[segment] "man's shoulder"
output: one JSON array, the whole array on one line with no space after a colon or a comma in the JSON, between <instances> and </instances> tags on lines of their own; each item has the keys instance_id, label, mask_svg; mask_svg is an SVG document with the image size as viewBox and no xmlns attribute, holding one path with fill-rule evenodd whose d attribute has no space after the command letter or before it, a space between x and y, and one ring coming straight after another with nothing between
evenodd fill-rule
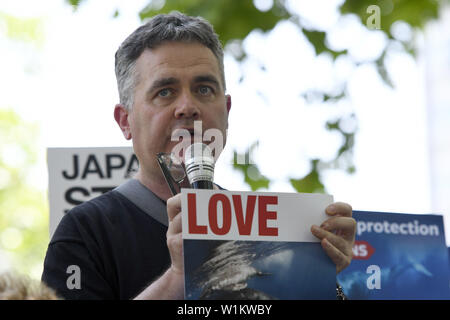
<instances>
[{"instance_id":1,"label":"man's shoulder","mask_svg":"<svg viewBox=\"0 0 450 320\"><path fill-rule=\"evenodd\" d=\"M62 241L73 239L79 239L82 233L98 234L100 230L116 225L122 214L126 213L123 211L129 211L129 204L127 204L127 199L125 199L117 192L112 190L99 196L84 202L69 210L63 217L59 223L51 242Z\"/></svg>"},{"instance_id":2,"label":"man's shoulder","mask_svg":"<svg viewBox=\"0 0 450 320\"><path fill-rule=\"evenodd\" d=\"M113 190L111 190L103 194L84 202L80 204L68 211L66 215L71 217L75 219L84 219L88 217L93 218L110 218L119 212L125 204L126 199L121 198L120 194Z\"/></svg>"}]
</instances>

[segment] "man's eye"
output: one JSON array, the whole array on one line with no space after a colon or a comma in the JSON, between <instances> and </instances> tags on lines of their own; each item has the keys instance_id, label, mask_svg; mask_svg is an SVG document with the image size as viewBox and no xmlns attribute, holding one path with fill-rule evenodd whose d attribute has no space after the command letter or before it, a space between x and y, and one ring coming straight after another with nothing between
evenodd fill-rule
<instances>
[{"instance_id":1,"label":"man's eye","mask_svg":"<svg viewBox=\"0 0 450 320\"><path fill-rule=\"evenodd\" d=\"M198 90L198 92L202 95L211 95L209 94L213 93L212 89L208 86L200 86Z\"/></svg>"},{"instance_id":2,"label":"man's eye","mask_svg":"<svg viewBox=\"0 0 450 320\"><path fill-rule=\"evenodd\" d=\"M160 97L169 97L172 93L173 92L169 89L164 89L160 91L159 90L158 95Z\"/></svg>"}]
</instances>

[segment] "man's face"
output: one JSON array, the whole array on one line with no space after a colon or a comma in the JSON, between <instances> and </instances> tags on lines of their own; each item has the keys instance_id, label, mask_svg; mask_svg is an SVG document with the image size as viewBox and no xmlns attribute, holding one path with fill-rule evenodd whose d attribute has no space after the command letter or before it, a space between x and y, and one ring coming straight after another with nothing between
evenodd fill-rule
<instances>
[{"instance_id":1,"label":"man's face","mask_svg":"<svg viewBox=\"0 0 450 320\"><path fill-rule=\"evenodd\" d=\"M172 152L179 141L171 141L172 132L177 129L186 129L190 131L194 130L194 121L202 120L202 131L213 128L221 132L225 145L226 131L228 124L228 113L231 106L230 97L225 94L217 59L209 48L197 43L167 42L154 49L146 49L136 61L136 84L134 94L134 104L130 113L124 110L118 111L116 106L115 116L127 139L133 138L134 150L139 160L142 173L149 177L161 174L156 159L156 154L160 152Z\"/></svg>"}]
</instances>

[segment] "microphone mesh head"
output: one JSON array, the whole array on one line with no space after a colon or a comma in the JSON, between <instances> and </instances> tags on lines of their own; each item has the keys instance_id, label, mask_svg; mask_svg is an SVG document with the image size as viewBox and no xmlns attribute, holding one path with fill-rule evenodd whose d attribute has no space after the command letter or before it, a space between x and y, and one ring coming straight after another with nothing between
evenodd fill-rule
<instances>
[{"instance_id":1,"label":"microphone mesh head","mask_svg":"<svg viewBox=\"0 0 450 320\"><path fill-rule=\"evenodd\" d=\"M194 143L187 148L184 156L186 172L188 177L188 179L191 184L197 181L209 181L213 182L214 174L214 158L211 150L206 144L200 143Z\"/></svg>"}]
</instances>

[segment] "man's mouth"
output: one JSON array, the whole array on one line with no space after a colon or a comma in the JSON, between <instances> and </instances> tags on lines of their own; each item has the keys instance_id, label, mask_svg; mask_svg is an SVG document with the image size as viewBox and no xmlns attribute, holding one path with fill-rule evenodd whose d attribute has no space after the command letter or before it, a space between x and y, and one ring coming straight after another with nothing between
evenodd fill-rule
<instances>
[{"instance_id":1,"label":"man's mouth","mask_svg":"<svg viewBox=\"0 0 450 320\"><path fill-rule=\"evenodd\" d=\"M190 135L193 136L195 135L195 131L194 128L189 128L185 130L189 131Z\"/></svg>"},{"instance_id":2,"label":"man's mouth","mask_svg":"<svg viewBox=\"0 0 450 320\"><path fill-rule=\"evenodd\" d=\"M180 127L182 128L177 128L172 131L171 138L172 141L176 141L181 142L185 139L190 139L189 143L199 142L203 142L203 139L202 132L191 127Z\"/></svg>"},{"instance_id":3,"label":"man's mouth","mask_svg":"<svg viewBox=\"0 0 450 320\"><path fill-rule=\"evenodd\" d=\"M185 130L187 130L189 132L192 144L194 142L200 142L202 141L202 137L201 132L195 131L194 128L185 128Z\"/></svg>"}]
</instances>

